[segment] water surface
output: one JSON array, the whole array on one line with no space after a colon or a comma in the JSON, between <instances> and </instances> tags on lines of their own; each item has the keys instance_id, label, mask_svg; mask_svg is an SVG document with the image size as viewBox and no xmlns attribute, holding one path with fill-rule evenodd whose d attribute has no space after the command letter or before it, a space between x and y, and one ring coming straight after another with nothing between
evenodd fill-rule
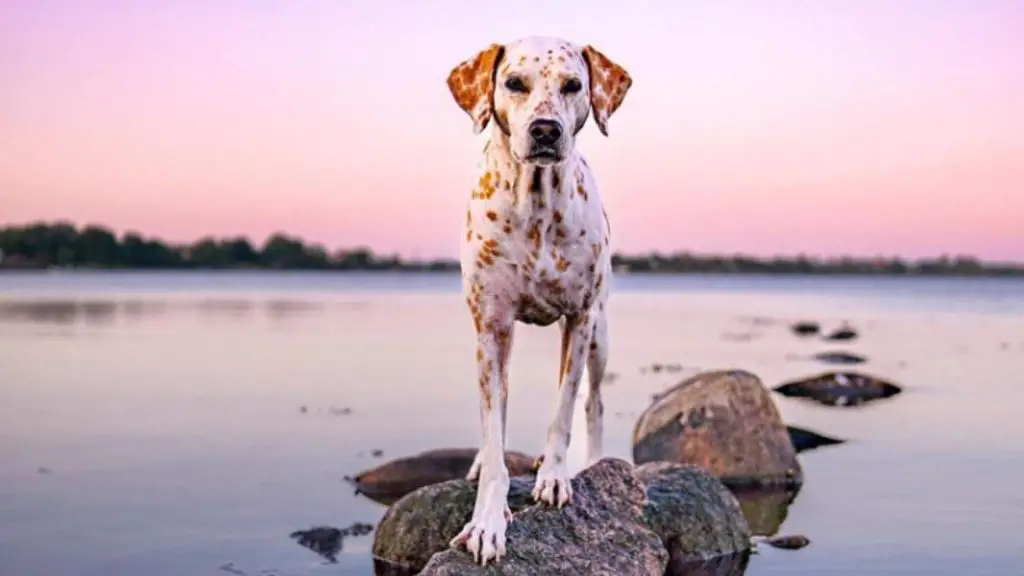
<instances>
[{"instance_id":1,"label":"water surface","mask_svg":"<svg viewBox=\"0 0 1024 576\"><path fill-rule=\"evenodd\" d=\"M454 274L237 273L129 273L0 274L0 574L54 576L117 574L224 576L224 565L254 575L370 574L369 537L348 540L335 565L288 540L290 531L319 524L376 523L384 508L352 493L341 478L382 462L368 454L379 448L386 459L440 447L475 446L479 438L471 324ZM609 369L620 377L605 389L607 452L629 459L632 425L654 393L699 369L742 368L758 374L769 386L825 368L805 357L819 350L847 349L870 357L863 369L905 385L907 393L862 409L843 411L777 398L787 422L851 441L800 455L807 483L789 509L781 532L808 534L813 544L800 552L767 550L753 559L747 574L1020 574L1024 563L1024 418L1024 281L971 279L628 276L617 278L610 308L612 351ZM509 448L539 454L555 399L559 339L555 330L520 326L512 358ZM795 338L785 324L806 317L831 327L847 319L862 331L861 339L845 346ZM569 462L582 465L581 399ZM686 369L677 374L641 372L650 363L679 363Z\"/></svg>"}]
</instances>

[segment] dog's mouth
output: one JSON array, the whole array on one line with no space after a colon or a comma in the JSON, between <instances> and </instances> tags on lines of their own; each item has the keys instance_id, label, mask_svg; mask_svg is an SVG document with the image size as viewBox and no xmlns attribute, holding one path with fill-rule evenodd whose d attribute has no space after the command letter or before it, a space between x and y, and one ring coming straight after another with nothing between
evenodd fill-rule
<instances>
[{"instance_id":1,"label":"dog's mouth","mask_svg":"<svg viewBox=\"0 0 1024 576\"><path fill-rule=\"evenodd\" d=\"M530 151L525 160L531 162L554 163L561 161L562 159L561 155L553 148L536 148Z\"/></svg>"}]
</instances>

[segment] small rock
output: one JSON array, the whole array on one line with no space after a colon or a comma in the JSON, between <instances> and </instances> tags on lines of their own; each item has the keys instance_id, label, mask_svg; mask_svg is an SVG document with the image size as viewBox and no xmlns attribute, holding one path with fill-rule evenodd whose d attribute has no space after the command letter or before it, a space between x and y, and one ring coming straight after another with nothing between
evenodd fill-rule
<instances>
[{"instance_id":1,"label":"small rock","mask_svg":"<svg viewBox=\"0 0 1024 576\"><path fill-rule=\"evenodd\" d=\"M309 549L333 563L337 563L337 554L341 551L343 544L343 533L341 529L328 526L320 526L305 530L291 532L290 537L294 539L301 545Z\"/></svg>"},{"instance_id":2,"label":"small rock","mask_svg":"<svg viewBox=\"0 0 1024 576\"><path fill-rule=\"evenodd\" d=\"M677 373L683 371L684 367L680 364L665 364L655 363L649 366L641 368L641 373L647 373L649 372L657 374L662 372L671 373Z\"/></svg>"},{"instance_id":3,"label":"small rock","mask_svg":"<svg viewBox=\"0 0 1024 576\"><path fill-rule=\"evenodd\" d=\"M603 378L602 383L604 385L610 385L618 379L619 375L614 372L606 372Z\"/></svg>"},{"instance_id":4,"label":"small rock","mask_svg":"<svg viewBox=\"0 0 1024 576\"><path fill-rule=\"evenodd\" d=\"M808 399L824 405L833 406L856 406L869 402L894 396L903 392L899 386L878 378L854 372L827 372L812 377L778 385L773 390L783 396Z\"/></svg>"},{"instance_id":5,"label":"small rock","mask_svg":"<svg viewBox=\"0 0 1024 576\"><path fill-rule=\"evenodd\" d=\"M858 333L850 326L846 324L828 334L823 336L823 339L827 341L848 341L858 338Z\"/></svg>"},{"instance_id":6,"label":"small rock","mask_svg":"<svg viewBox=\"0 0 1024 576\"><path fill-rule=\"evenodd\" d=\"M868 360L864 357L856 354L844 352L837 352L824 352L818 353L813 356L813 359L830 364L840 364L847 365L864 363Z\"/></svg>"},{"instance_id":7,"label":"small rock","mask_svg":"<svg viewBox=\"0 0 1024 576\"><path fill-rule=\"evenodd\" d=\"M815 449L820 447L844 443L845 440L825 436L809 430L794 426L787 426L787 430L794 447L797 453Z\"/></svg>"},{"instance_id":8,"label":"small rock","mask_svg":"<svg viewBox=\"0 0 1024 576\"><path fill-rule=\"evenodd\" d=\"M52 470L44 466L45 467L40 467L36 470L38 474L43 474L43 475L52 473Z\"/></svg>"},{"instance_id":9,"label":"small rock","mask_svg":"<svg viewBox=\"0 0 1024 576\"><path fill-rule=\"evenodd\" d=\"M375 458L379 458L383 456L384 454L383 450L379 449L372 449L370 453L371 457Z\"/></svg>"},{"instance_id":10,"label":"small rock","mask_svg":"<svg viewBox=\"0 0 1024 576\"><path fill-rule=\"evenodd\" d=\"M350 537L358 537L367 535L373 532L373 525L364 523L356 522L345 528L338 528L330 526L320 526L305 530L299 530L291 533L290 537L296 540L301 545L315 552L332 563L336 563L338 554L343 548L344 539Z\"/></svg>"},{"instance_id":11,"label":"small rock","mask_svg":"<svg viewBox=\"0 0 1024 576\"><path fill-rule=\"evenodd\" d=\"M303 405L299 407L299 412L303 414L309 413L308 412L308 407Z\"/></svg>"},{"instance_id":12,"label":"small rock","mask_svg":"<svg viewBox=\"0 0 1024 576\"><path fill-rule=\"evenodd\" d=\"M227 562L218 566L219 570L240 576L245 576L246 574L242 569L237 568L233 562Z\"/></svg>"},{"instance_id":13,"label":"small rock","mask_svg":"<svg viewBox=\"0 0 1024 576\"><path fill-rule=\"evenodd\" d=\"M633 460L638 464L657 461L663 461L694 465L706 470L729 486L798 485L802 482L802 472L790 437L770 394L757 377L748 372L736 370L703 372L684 381L661 395L638 419L633 434Z\"/></svg>"},{"instance_id":14,"label":"small rock","mask_svg":"<svg viewBox=\"0 0 1024 576\"><path fill-rule=\"evenodd\" d=\"M348 415L352 413L352 409L348 407L338 408L331 406L329 410L331 414L337 416L344 415Z\"/></svg>"},{"instance_id":15,"label":"small rock","mask_svg":"<svg viewBox=\"0 0 1024 576\"><path fill-rule=\"evenodd\" d=\"M808 336L818 334L821 328L817 322L807 321L801 321L795 323L791 326L791 330L798 336Z\"/></svg>"},{"instance_id":16,"label":"small rock","mask_svg":"<svg viewBox=\"0 0 1024 576\"><path fill-rule=\"evenodd\" d=\"M800 535L789 535L765 539L760 541L779 549L794 550L800 549L809 545L810 541L806 536Z\"/></svg>"},{"instance_id":17,"label":"small rock","mask_svg":"<svg viewBox=\"0 0 1024 576\"><path fill-rule=\"evenodd\" d=\"M427 451L413 456L396 459L375 468L361 472L353 478L348 477L344 478L355 487L357 493L386 506L392 504L407 494L425 486L451 480L464 478L468 473L478 450L469 448L456 448ZM535 468L535 459L520 452L507 451L505 459L511 477L531 473Z\"/></svg>"}]
</instances>

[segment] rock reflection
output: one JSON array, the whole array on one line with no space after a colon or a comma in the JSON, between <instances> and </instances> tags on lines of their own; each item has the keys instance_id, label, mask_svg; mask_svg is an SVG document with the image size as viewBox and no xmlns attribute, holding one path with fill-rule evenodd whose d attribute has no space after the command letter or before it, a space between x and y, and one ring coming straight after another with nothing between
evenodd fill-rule
<instances>
[{"instance_id":1,"label":"rock reflection","mask_svg":"<svg viewBox=\"0 0 1024 576\"><path fill-rule=\"evenodd\" d=\"M670 563L665 572L665 576L743 576L751 558L749 552L718 557L700 562Z\"/></svg>"},{"instance_id":2,"label":"rock reflection","mask_svg":"<svg viewBox=\"0 0 1024 576\"><path fill-rule=\"evenodd\" d=\"M194 312L206 317L235 319L252 317L260 313L274 319L320 312L326 309L326 303L321 301L296 299L292 300L277 299L264 301L255 299L235 298L206 298L186 301L172 300L58 299L22 299L0 300L0 322L73 325L77 323L94 324L109 324L120 318L134 320L148 318L173 312Z\"/></svg>"},{"instance_id":3,"label":"rock reflection","mask_svg":"<svg viewBox=\"0 0 1024 576\"><path fill-rule=\"evenodd\" d=\"M753 534L760 536L774 536L778 533L788 515L789 508L796 498L800 488L778 489L731 489L739 502L741 510L748 523Z\"/></svg>"}]
</instances>

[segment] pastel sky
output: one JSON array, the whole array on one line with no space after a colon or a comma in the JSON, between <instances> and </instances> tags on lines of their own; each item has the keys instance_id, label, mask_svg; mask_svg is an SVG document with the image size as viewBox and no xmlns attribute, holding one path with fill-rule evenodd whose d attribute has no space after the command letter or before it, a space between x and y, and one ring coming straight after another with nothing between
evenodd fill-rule
<instances>
[{"instance_id":1,"label":"pastel sky","mask_svg":"<svg viewBox=\"0 0 1024 576\"><path fill-rule=\"evenodd\" d=\"M242 233L258 241L279 228L332 247L364 245L409 256L454 256L482 136L473 136L469 119L453 102L444 82L451 67L490 43L530 35L553 35L593 45L629 70L635 83L604 138L590 122L578 141L600 179L618 250L838 254L923 256L948 252L1024 262L1024 2L1009 0L671 0L486 1L424 0L0 0L0 223L61 218L134 229L175 241Z\"/></svg>"}]
</instances>

